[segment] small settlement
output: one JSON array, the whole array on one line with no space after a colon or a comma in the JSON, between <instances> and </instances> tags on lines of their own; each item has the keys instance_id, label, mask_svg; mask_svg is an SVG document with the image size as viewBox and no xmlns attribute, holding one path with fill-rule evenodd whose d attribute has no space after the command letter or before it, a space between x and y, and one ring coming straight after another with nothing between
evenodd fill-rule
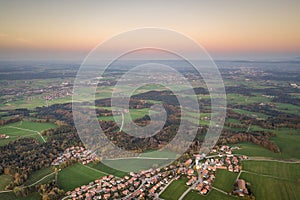
<instances>
[{"instance_id":1,"label":"small settlement","mask_svg":"<svg viewBox=\"0 0 300 200\"><path fill-rule=\"evenodd\" d=\"M179 179L184 176L188 178L186 185L197 191L203 195L207 195L212 189L213 182L216 177L215 170L227 170L233 173L238 173L241 169L241 160L249 159L245 156L232 154L233 148L228 146L222 146L212 150L209 156L197 154L183 162L180 162L175 165L173 164L162 168L143 170L137 173L131 172L126 176L120 178L112 175L108 175L89 183L88 185L84 185L66 193L68 199L84 199L88 200L111 199L138 199L142 198L153 199L159 199L159 195L165 190L172 181ZM69 147L62 155L54 160L52 164L54 165L58 165L67 159L74 158L83 164L87 164L97 159L96 156L89 151L82 147ZM232 193L233 195L244 196L248 194L248 192L245 181L241 179L237 179L237 186Z\"/></svg>"}]
</instances>

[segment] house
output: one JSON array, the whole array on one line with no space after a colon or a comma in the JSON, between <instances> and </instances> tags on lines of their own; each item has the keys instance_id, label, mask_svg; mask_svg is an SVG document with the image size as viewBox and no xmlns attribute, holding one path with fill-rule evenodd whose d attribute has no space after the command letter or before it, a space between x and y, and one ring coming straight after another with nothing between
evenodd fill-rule
<instances>
[{"instance_id":1,"label":"house","mask_svg":"<svg viewBox=\"0 0 300 200\"><path fill-rule=\"evenodd\" d=\"M194 170L191 168L189 169L188 170L187 175L189 175L190 176L194 174Z\"/></svg>"},{"instance_id":2,"label":"house","mask_svg":"<svg viewBox=\"0 0 300 200\"><path fill-rule=\"evenodd\" d=\"M10 137L8 135L4 134L0 134L0 139L8 139Z\"/></svg>"},{"instance_id":3,"label":"house","mask_svg":"<svg viewBox=\"0 0 300 200\"><path fill-rule=\"evenodd\" d=\"M240 196L245 196L243 195L248 194L248 191L246 187L245 180L241 179L239 179L237 180L238 190L234 192L236 193Z\"/></svg>"},{"instance_id":4,"label":"house","mask_svg":"<svg viewBox=\"0 0 300 200\"><path fill-rule=\"evenodd\" d=\"M187 166L191 165L192 161L192 159L188 159L185 163L185 166Z\"/></svg>"}]
</instances>

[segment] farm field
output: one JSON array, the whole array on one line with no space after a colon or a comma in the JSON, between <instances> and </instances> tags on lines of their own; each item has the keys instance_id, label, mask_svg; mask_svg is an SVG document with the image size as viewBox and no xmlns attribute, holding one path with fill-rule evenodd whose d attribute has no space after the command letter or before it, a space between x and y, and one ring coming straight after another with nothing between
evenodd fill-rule
<instances>
[{"instance_id":1,"label":"farm field","mask_svg":"<svg viewBox=\"0 0 300 200\"><path fill-rule=\"evenodd\" d=\"M193 200L197 199L210 200L236 200L240 199L234 196L226 195L218 191L213 189L213 190L209 192L206 196L202 195L197 191L196 190L192 190L182 199L185 200Z\"/></svg>"},{"instance_id":2,"label":"farm field","mask_svg":"<svg viewBox=\"0 0 300 200\"><path fill-rule=\"evenodd\" d=\"M300 193L300 184L298 183L280 179L281 178L275 178L258 175L256 174L242 173L240 177L240 178L245 179L246 182L250 182L251 184L251 189L257 199L273 200L276 199L280 200L284 200L288 199L293 200L299 199Z\"/></svg>"},{"instance_id":3,"label":"farm field","mask_svg":"<svg viewBox=\"0 0 300 200\"><path fill-rule=\"evenodd\" d=\"M241 147L242 148L238 150L234 150L233 153L237 154L241 154L249 156L260 157L265 157L276 158L280 159L285 157L283 155L279 153L275 153L269 150L262 147L249 142L243 142L230 146L237 146L237 145Z\"/></svg>"},{"instance_id":4,"label":"farm field","mask_svg":"<svg viewBox=\"0 0 300 200\"><path fill-rule=\"evenodd\" d=\"M165 150L159 150L157 151L148 151L141 154L140 157L146 157L161 158L175 158L176 156L176 154L174 152Z\"/></svg>"},{"instance_id":5,"label":"farm field","mask_svg":"<svg viewBox=\"0 0 300 200\"><path fill-rule=\"evenodd\" d=\"M125 114L124 115L125 120L123 121L128 122L129 120L129 115L131 116L132 120L133 120L144 117L144 116L149 114L149 108L144 108L142 109L130 109L130 112ZM102 116L98 117L100 120L109 121L114 121L114 116ZM116 120L121 122L121 115L117 116L115 116ZM102 107L105 109L112 109L110 108Z\"/></svg>"},{"instance_id":6,"label":"farm field","mask_svg":"<svg viewBox=\"0 0 300 200\"><path fill-rule=\"evenodd\" d=\"M107 174L102 173L96 169L90 168L87 166L82 165L82 164L77 163L73 165L64 169L62 169L62 171L58 173L58 183L59 187L65 191L69 191L75 188L88 183L106 175Z\"/></svg>"},{"instance_id":7,"label":"farm field","mask_svg":"<svg viewBox=\"0 0 300 200\"><path fill-rule=\"evenodd\" d=\"M247 160L242 162L243 170L244 170L260 174L273 176L278 177L280 177L280 179L286 179L296 183L300 183L300 173L299 169L300 167L300 163L286 163L274 161L259 161Z\"/></svg>"},{"instance_id":8,"label":"farm field","mask_svg":"<svg viewBox=\"0 0 300 200\"><path fill-rule=\"evenodd\" d=\"M159 165L165 165L173 161L173 159L152 159L134 158L130 158L126 159L108 160L101 161L106 165L113 166L117 169L123 171L121 170L125 170L127 172L137 172L144 169L148 169L152 167L156 168L158 164Z\"/></svg>"},{"instance_id":9,"label":"farm field","mask_svg":"<svg viewBox=\"0 0 300 200\"><path fill-rule=\"evenodd\" d=\"M213 186L226 192L231 192L233 188L233 186L235 182L238 175L238 173L230 172L227 170L217 170L216 173L216 177L214 181Z\"/></svg>"},{"instance_id":10,"label":"farm field","mask_svg":"<svg viewBox=\"0 0 300 200\"><path fill-rule=\"evenodd\" d=\"M184 191L188 189L188 188L185 183L186 183L188 179L184 177L185 178L181 178L178 180L173 181L160 196L161 198L171 200L177 200L184 192Z\"/></svg>"},{"instance_id":11,"label":"farm field","mask_svg":"<svg viewBox=\"0 0 300 200\"><path fill-rule=\"evenodd\" d=\"M103 173L111 174L117 177L123 177L127 175L128 175L128 173L121 171L117 170L106 165L100 162L96 164L92 163L88 164L88 166L100 171L105 172Z\"/></svg>"},{"instance_id":12,"label":"farm field","mask_svg":"<svg viewBox=\"0 0 300 200\"><path fill-rule=\"evenodd\" d=\"M18 122L5 125L0 127L0 134L5 134L9 136L11 138L0 140L0 146L2 146L9 143L10 142L23 137L31 137L35 138L40 142L44 142L43 138L37 133L51 128L54 128L57 126L51 123L43 123L27 121L20 121L22 122ZM44 139L46 138L43 135Z\"/></svg>"},{"instance_id":13,"label":"farm field","mask_svg":"<svg viewBox=\"0 0 300 200\"><path fill-rule=\"evenodd\" d=\"M50 167L42 169L41 169L32 173L24 184L25 186L35 183L44 177L54 172L52 168ZM44 183L50 182L49 181L54 179L54 174L40 181L39 184Z\"/></svg>"}]
</instances>

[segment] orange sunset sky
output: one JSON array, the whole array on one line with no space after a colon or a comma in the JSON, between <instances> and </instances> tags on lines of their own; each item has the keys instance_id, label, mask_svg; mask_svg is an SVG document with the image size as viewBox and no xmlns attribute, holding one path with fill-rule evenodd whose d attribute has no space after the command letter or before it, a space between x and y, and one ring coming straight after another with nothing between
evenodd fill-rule
<instances>
[{"instance_id":1,"label":"orange sunset sky","mask_svg":"<svg viewBox=\"0 0 300 200\"><path fill-rule=\"evenodd\" d=\"M295 58L300 56L300 1L279 1L275 0L259 1L230 0L224 1L213 0L209 1L171 1L167 0L137 1L133 0L113 1L81 1L71 0L37 1L29 0L25 1L3 0L0 4L0 59L82 59L91 49L102 41L118 33L128 30L141 27L160 27L175 30L187 35L195 40L204 47L213 57L221 59L226 58L240 59L265 58Z\"/></svg>"}]
</instances>

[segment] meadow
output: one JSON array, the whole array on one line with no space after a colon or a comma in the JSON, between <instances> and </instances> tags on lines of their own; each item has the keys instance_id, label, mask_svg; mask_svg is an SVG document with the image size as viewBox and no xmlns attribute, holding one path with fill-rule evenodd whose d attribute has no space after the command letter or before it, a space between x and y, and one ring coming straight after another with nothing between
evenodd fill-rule
<instances>
[{"instance_id":1,"label":"meadow","mask_svg":"<svg viewBox=\"0 0 300 200\"><path fill-rule=\"evenodd\" d=\"M300 170L299 172L300 167L300 163L288 163L273 161L261 161L247 160L242 162L243 170L244 170L264 175L268 175L278 177L281 179L284 179L300 184Z\"/></svg>"},{"instance_id":2,"label":"meadow","mask_svg":"<svg viewBox=\"0 0 300 200\"><path fill-rule=\"evenodd\" d=\"M11 138L0 140L0 146L7 144L12 141L25 137L31 137L35 138L40 142L44 142L44 141L38 133L44 130L57 127L57 126L51 123L41 123L37 122L27 121L24 120L19 122L8 124L0 127L0 134L5 134L9 136ZM46 138L43 135L44 139Z\"/></svg>"},{"instance_id":3,"label":"meadow","mask_svg":"<svg viewBox=\"0 0 300 200\"><path fill-rule=\"evenodd\" d=\"M212 191L211 191L206 195L205 196L200 194L199 192L195 190L191 190L183 199L184 200L193 200L197 199L210 200L229 200L240 199L234 196L226 195L218 191L213 189Z\"/></svg>"},{"instance_id":4,"label":"meadow","mask_svg":"<svg viewBox=\"0 0 300 200\"><path fill-rule=\"evenodd\" d=\"M241 178L246 180L246 182L250 182L251 186L251 189L257 199L273 200L276 199L280 200L280 199L284 200L288 199L292 200L296 200L299 199L300 193L300 184L286 180L258 175L256 174L242 173L240 177Z\"/></svg>"},{"instance_id":5,"label":"meadow","mask_svg":"<svg viewBox=\"0 0 300 200\"><path fill-rule=\"evenodd\" d=\"M58 183L59 187L65 191L69 191L74 189L75 188L88 183L102 177L107 175L97 170L92 168L92 169L87 166L82 165L82 164L77 163L73 165L64 169L58 173Z\"/></svg>"},{"instance_id":6,"label":"meadow","mask_svg":"<svg viewBox=\"0 0 300 200\"><path fill-rule=\"evenodd\" d=\"M143 159L142 157L140 158L131 158L123 159L111 160L107 160L101 161L106 165L113 166L117 169L121 171L130 172L139 172L137 171L148 169L153 167L154 168L158 168L156 167L166 165L173 161L173 159Z\"/></svg>"},{"instance_id":7,"label":"meadow","mask_svg":"<svg viewBox=\"0 0 300 200\"><path fill-rule=\"evenodd\" d=\"M53 167L47 167L49 168L44 168L34 172L31 174L24 184L24 186L27 186L37 182L38 181L40 180L42 181L38 182L38 184L46 183L52 180L54 180L55 175L54 174L44 179L43 179L46 176L54 172L55 171L51 168ZM44 180L42 180L40 179L42 179Z\"/></svg>"},{"instance_id":8,"label":"meadow","mask_svg":"<svg viewBox=\"0 0 300 200\"><path fill-rule=\"evenodd\" d=\"M171 200L177 200L188 188L185 183L186 183L188 179L185 177L183 177L179 179L172 182L165 190L160 196L160 198Z\"/></svg>"},{"instance_id":9,"label":"meadow","mask_svg":"<svg viewBox=\"0 0 300 200\"><path fill-rule=\"evenodd\" d=\"M238 173L230 172L227 170L217 170L216 173L216 179L214 181L213 186L224 191L229 193L230 192L233 190L233 186L235 182L238 175Z\"/></svg>"},{"instance_id":10,"label":"meadow","mask_svg":"<svg viewBox=\"0 0 300 200\"><path fill-rule=\"evenodd\" d=\"M100 171L105 172L103 173L111 174L117 177L123 177L127 175L128 175L128 173L118 170L117 170L106 165L101 162L100 162L96 164L94 163L92 163L88 164L88 166Z\"/></svg>"}]
</instances>

